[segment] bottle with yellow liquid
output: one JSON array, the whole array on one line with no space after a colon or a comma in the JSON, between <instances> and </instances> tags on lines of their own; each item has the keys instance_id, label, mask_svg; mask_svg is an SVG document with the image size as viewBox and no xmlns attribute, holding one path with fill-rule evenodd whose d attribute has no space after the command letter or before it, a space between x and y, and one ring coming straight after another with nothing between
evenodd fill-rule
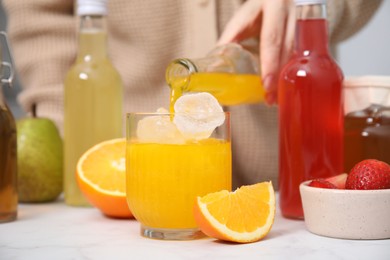
<instances>
[{"instance_id":1,"label":"bottle with yellow liquid","mask_svg":"<svg viewBox=\"0 0 390 260\"><path fill-rule=\"evenodd\" d=\"M119 74L110 61L107 52L107 34L105 17L107 12L106 5L106 0L78 0L77 12L80 17L79 42L77 60L68 73L65 80L64 117L64 183L65 201L68 205L79 206L89 205L79 189L75 176L77 162L83 153L94 145L105 140L122 137L123 91L122 82Z\"/></svg>"},{"instance_id":2,"label":"bottle with yellow liquid","mask_svg":"<svg viewBox=\"0 0 390 260\"><path fill-rule=\"evenodd\" d=\"M216 48L209 53L205 58L195 59L180 58L172 61L167 68L166 73L166 80L171 89L171 110L173 109L173 105L178 98L185 93L190 92L208 92L215 96L222 105L232 105L260 103L264 100L265 92L262 86L258 62L254 55L238 44L230 43Z\"/></svg>"}]
</instances>

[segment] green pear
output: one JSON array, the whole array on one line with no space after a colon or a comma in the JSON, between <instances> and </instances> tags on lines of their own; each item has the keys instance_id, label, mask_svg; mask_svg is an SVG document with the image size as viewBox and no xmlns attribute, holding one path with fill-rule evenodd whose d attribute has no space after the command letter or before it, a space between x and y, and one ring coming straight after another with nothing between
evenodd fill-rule
<instances>
[{"instance_id":1,"label":"green pear","mask_svg":"<svg viewBox=\"0 0 390 260\"><path fill-rule=\"evenodd\" d=\"M58 130L55 125L50 119L44 118L25 118L17 121L17 144L18 166L18 194L20 202L43 202L55 200L61 193L63 189L63 145L61 137Z\"/></svg>"}]
</instances>

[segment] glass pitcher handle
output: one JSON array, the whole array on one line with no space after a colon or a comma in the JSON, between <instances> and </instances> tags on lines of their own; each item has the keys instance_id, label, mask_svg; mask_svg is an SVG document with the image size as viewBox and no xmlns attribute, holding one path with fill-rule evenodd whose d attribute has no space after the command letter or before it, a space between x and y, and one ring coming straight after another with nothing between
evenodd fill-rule
<instances>
[{"instance_id":1,"label":"glass pitcher handle","mask_svg":"<svg viewBox=\"0 0 390 260\"><path fill-rule=\"evenodd\" d=\"M9 74L7 78L1 78L1 83L6 84L10 85L11 87L14 79L13 61L11 52L10 47L10 46L7 35L4 31L0 31L0 37L2 37L3 38L1 42L2 45L3 41L5 43L4 46L5 46L7 51L8 51L10 61L9 59L8 63L7 61L1 61L1 66L7 67L9 72Z\"/></svg>"}]
</instances>

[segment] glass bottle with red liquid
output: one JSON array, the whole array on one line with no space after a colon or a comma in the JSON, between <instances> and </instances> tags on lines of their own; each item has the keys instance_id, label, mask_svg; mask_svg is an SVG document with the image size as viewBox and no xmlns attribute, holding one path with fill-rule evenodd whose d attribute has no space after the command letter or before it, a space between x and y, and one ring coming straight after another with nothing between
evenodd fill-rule
<instances>
[{"instance_id":1,"label":"glass bottle with red liquid","mask_svg":"<svg viewBox=\"0 0 390 260\"><path fill-rule=\"evenodd\" d=\"M329 53L326 12L326 0L295 0L297 20L296 24L294 53L290 61L285 65L280 74L278 95L279 111L279 172L280 206L283 217L303 219L303 212L299 190L300 183L306 180L317 178L326 178L343 172L343 102L342 89L343 73Z\"/></svg>"}]
</instances>

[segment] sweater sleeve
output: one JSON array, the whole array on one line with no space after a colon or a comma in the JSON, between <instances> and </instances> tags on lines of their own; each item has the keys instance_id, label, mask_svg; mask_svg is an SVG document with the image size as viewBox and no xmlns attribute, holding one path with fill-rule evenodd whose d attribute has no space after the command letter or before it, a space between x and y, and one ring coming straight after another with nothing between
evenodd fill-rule
<instances>
[{"instance_id":1,"label":"sweater sleeve","mask_svg":"<svg viewBox=\"0 0 390 260\"><path fill-rule=\"evenodd\" d=\"M55 0L36 0L32 1L14 0L3 0L3 5L8 17L8 32L13 52L17 72L22 84L22 90L18 98L23 109L28 113L35 112L38 117L46 117L52 119L60 130L62 126L63 102L63 82L66 72L74 61L76 54L76 36L75 19L73 13L73 1Z\"/></svg>"},{"instance_id":2,"label":"sweater sleeve","mask_svg":"<svg viewBox=\"0 0 390 260\"><path fill-rule=\"evenodd\" d=\"M351 36L357 32L363 27L367 24L381 4L382 0L328 0L328 11L330 38L330 43L332 44L343 41Z\"/></svg>"}]
</instances>

